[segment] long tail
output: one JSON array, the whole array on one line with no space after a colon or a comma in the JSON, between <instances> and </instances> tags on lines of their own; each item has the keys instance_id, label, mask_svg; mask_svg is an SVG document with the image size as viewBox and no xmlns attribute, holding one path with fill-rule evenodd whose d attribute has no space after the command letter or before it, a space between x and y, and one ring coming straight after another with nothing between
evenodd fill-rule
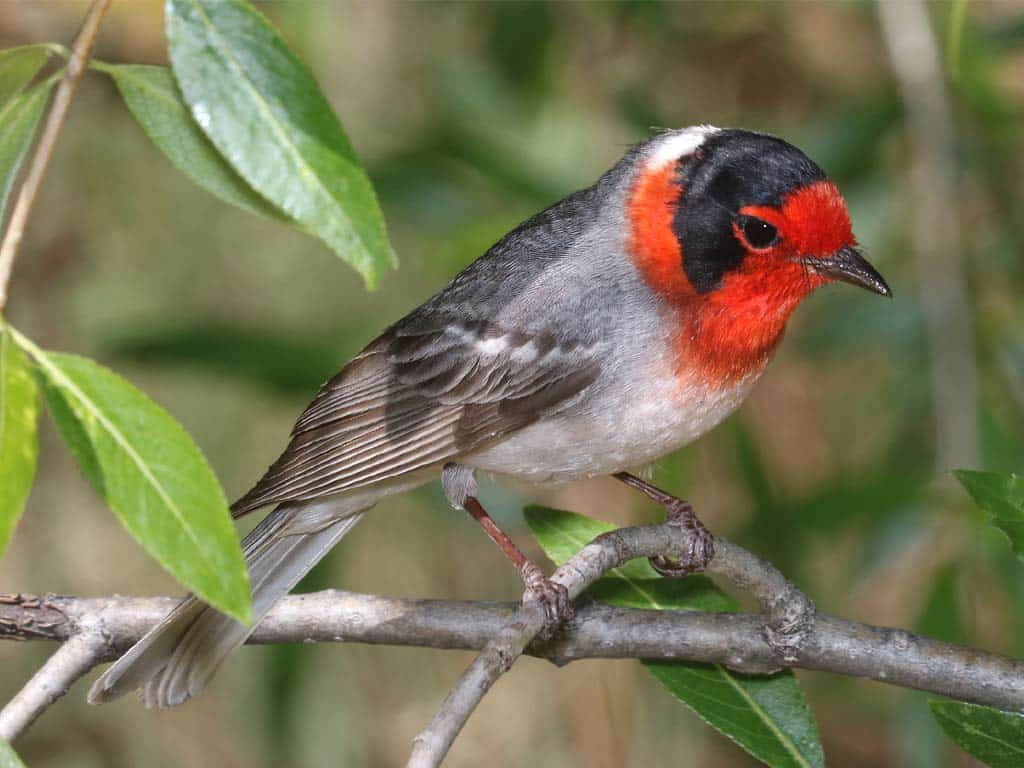
<instances>
[{"instance_id":1,"label":"long tail","mask_svg":"<svg viewBox=\"0 0 1024 768\"><path fill-rule=\"evenodd\" d=\"M368 505L349 510L347 516L336 515L332 521L317 527L304 527L302 521L310 515L308 505L282 504L266 517L243 541L243 550L248 564L253 598L254 625L246 626L220 613L190 595L99 678L89 692L88 701L94 704L104 703L141 688L141 698L147 707L173 707L198 694L210 680L221 662L250 635L255 626L277 600L289 592L302 578L361 518Z\"/></svg>"}]
</instances>

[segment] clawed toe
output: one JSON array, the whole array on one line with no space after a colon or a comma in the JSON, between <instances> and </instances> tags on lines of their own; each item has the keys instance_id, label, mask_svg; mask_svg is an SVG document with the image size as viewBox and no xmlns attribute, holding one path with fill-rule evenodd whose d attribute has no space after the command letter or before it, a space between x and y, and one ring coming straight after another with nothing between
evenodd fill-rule
<instances>
[{"instance_id":1,"label":"clawed toe","mask_svg":"<svg viewBox=\"0 0 1024 768\"><path fill-rule=\"evenodd\" d=\"M545 627L541 634L542 639L550 637L559 626L572 619L574 615L574 609L565 585L558 583L544 576L543 572L535 565L528 562L521 570L523 580L526 587L526 593L523 599L536 599L544 609L546 620Z\"/></svg>"},{"instance_id":2,"label":"clawed toe","mask_svg":"<svg viewBox=\"0 0 1024 768\"><path fill-rule=\"evenodd\" d=\"M675 558L660 556L648 558L651 565L662 577L680 578L691 574L703 572L714 557L714 540L712 535L695 517L685 518L674 518L670 515L669 522L686 530L687 536L683 557Z\"/></svg>"},{"instance_id":3,"label":"clawed toe","mask_svg":"<svg viewBox=\"0 0 1024 768\"><path fill-rule=\"evenodd\" d=\"M688 502L673 496L628 473L622 472L615 475L617 479L642 492L648 497L665 508L667 523L683 530L687 535L682 556L676 558L661 556L649 558L650 565L661 575L668 577L681 577L704 571L714 557L714 538L701 522Z\"/></svg>"}]
</instances>

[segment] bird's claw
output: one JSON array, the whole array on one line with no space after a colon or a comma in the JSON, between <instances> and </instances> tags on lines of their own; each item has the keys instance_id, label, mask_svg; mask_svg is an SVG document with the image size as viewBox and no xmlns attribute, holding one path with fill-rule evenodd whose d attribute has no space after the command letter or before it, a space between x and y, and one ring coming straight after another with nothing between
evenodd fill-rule
<instances>
[{"instance_id":1,"label":"bird's claw","mask_svg":"<svg viewBox=\"0 0 1024 768\"><path fill-rule=\"evenodd\" d=\"M524 599L536 599L543 608L546 620L545 625L538 637L542 640L548 640L560 626L574 618L574 609L566 586L547 578L538 566L528 561L521 569L522 578L526 588Z\"/></svg>"},{"instance_id":2,"label":"bird's claw","mask_svg":"<svg viewBox=\"0 0 1024 768\"><path fill-rule=\"evenodd\" d=\"M688 502L672 497L665 501L667 523L682 529L687 533L687 537L683 556L676 558L661 556L650 557L649 561L654 570L664 577L679 578L704 571L714 556L714 538L696 515Z\"/></svg>"}]
</instances>

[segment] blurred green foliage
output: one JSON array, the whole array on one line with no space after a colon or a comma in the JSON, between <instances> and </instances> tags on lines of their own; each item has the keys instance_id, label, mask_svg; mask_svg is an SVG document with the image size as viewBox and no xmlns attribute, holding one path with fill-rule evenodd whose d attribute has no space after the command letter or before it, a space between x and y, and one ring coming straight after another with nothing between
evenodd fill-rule
<instances>
[{"instance_id":1,"label":"blurred green foliage","mask_svg":"<svg viewBox=\"0 0 1024 768\"><path fill-rule=\"evenodd\" d=\"M908 626L1005 652L1024 653L1024 579L1005 538L974 513L946 467L935 467L933 401L917 264L910 254L913 204L906 123L871 3L477 3L367 4L341 2L262 5L315 75L369 170L402 265L372 295L316 241L239 212L198 191L160 156L124 109L107 78L88 79L77 99L12 285L11 322L48 347L75 349L117 366L186 423L232 494L242 492L284 445L289 427L317 384L384 327L428 296L517 222L596 177L653 127L709 122L777 132L804 149L834 177L849 201L857 237L895 290L892 303L841 288L823 290L798 312L776 361L746 406L717 431L655 467L655 482L691 500L712 529L771 559L826 610L873 623ZM150 716L128 700L104 711L85 708L78 688L18 746L30 766L393 765L404 760L407 745L466 661L462 655L404 648L304 647L244 650L206 695L179 712ZM967 4L950 89L955 118L958 209L980 380L980 470L1020 471L1024 428L1024 188L1024 9L1017 4ZM456 744L449 765L641 765L683 753L692 765L745 766L753 762L684 712L654 683L624 665L592 662L557 671L526 662L504 681ZM312 576L309 584L424 597L514 598L519 584L471 523L447 509L437 489L426 489L381 506ZM40 478L0 570L0 589L99 594L175 590L104 515L50 433L43 432ZM873 684L809 674L801 677L832 766L961 765L962 755L935 735L923 697ZM498 518L525 544L520 508L525 497L625 524L660 514L607 480L550 490L483 486ZM159 3L116 4L97 54L111 62L167 64ZM0 21L2 46L71 38L81 6L9 3ZM38 664L47 648L0 647L0 699L7 698ZM930 5L934 30L946 35L954 5Z\"/></svg>"}]
</instances>

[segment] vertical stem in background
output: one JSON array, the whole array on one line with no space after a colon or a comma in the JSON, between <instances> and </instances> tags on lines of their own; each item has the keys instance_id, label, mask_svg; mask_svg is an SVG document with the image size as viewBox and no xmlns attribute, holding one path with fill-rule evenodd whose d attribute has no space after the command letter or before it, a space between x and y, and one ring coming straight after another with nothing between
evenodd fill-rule
<instances>
[{"instance_id":1,"label":"vertical stem in background","mask_svg":"<svg viewBox=\"0 0 1024 768\"><path fill-rule=\"evenodd\" d=\"M883 33L905 106L911 163L911 191L912 247L915 254L930 353L936 449L936 468L941 474L954 467L977 466L979 455L976 364L970 311L961 256L952 113L937 44L924 0L879 1L878 8Z\"/></svg>"},{"instance_id":2,"label":"vertical stem in background","mask_svg":"<svg viewBox=\"0 0 1024 768\"><path fill-rule=\"evenodd\" d=\"M65 76L59 86L42 133L0 245L0 311L6 306L9 279L18 248L22 239L27 221L64 122L73 96L83 74L101 22L112 0L93 0L73 45Z\"/></svg>"}]
</instances>

